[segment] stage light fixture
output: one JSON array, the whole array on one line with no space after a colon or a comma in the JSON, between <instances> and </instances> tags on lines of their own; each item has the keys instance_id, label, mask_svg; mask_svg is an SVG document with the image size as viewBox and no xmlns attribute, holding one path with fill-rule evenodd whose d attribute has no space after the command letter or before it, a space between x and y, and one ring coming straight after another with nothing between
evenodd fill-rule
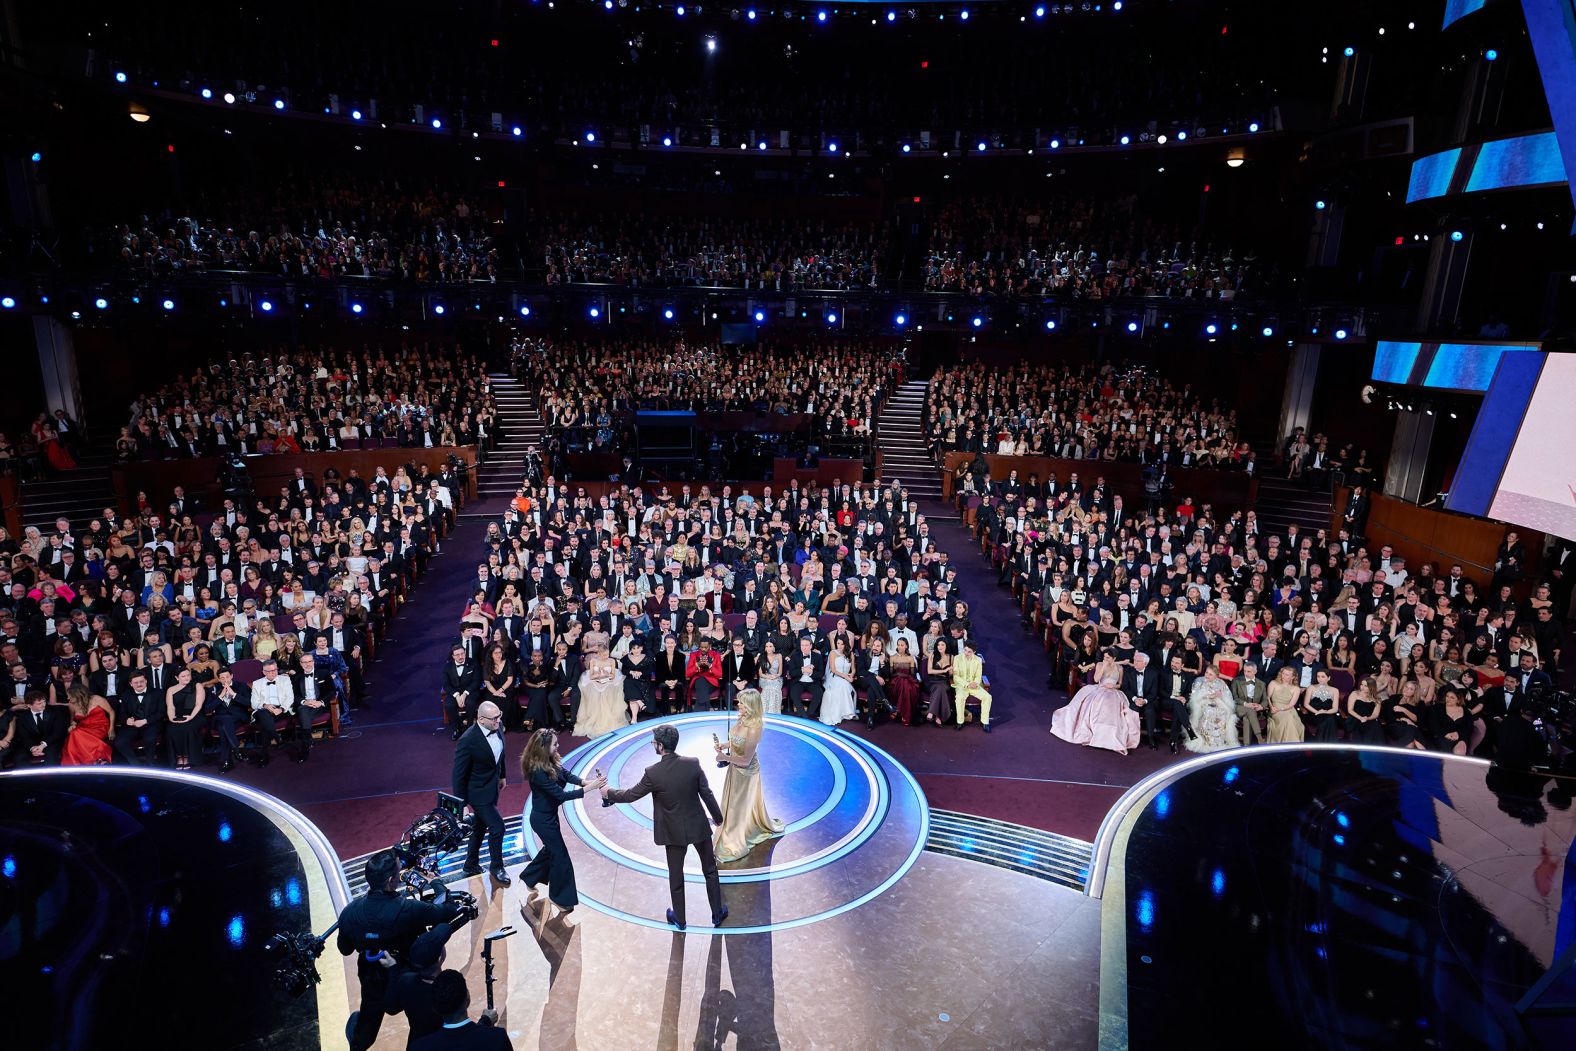
<instances>
[{"instance_id":1,"label":"stage light fixture","mask_svg":"<svg viewBox=\"0 0 1576 1051\"><path fill-rule=\"evenodd\" d=\"M1136 321L1129 321L1126 326L1128 333L1136 333L1140 327Z\"/></svg>"},{"instance_id":2,"label":"stage light fixture","mask_svg":"<svg viewBox=\"0 0 1576 1051\"><path fill-rule=\"evenodd\" d=\"M1315 201L1315 210L1325 210L1327 206L1326 201L1320 199Z\"/></svg>"},{"instance_id":3,"label":"stage light fixture","mask_svg":"<svg viewBox=\"0 0 1576 1051\"><path fill-rule=\"evenodd\" d=\"M838 320L838 316L836 312L828 312L826 315L826 320L828 324L836 324Z\"/></svg>"},{"instance_id":4,"label":"stage light fixture","mask_svg":"<svg viewBox=\"0 0 1576 1051\"><path fill-rule=\"evenodd\" d=\"M1345 57L1353 57L1355 53L1355 49L1351 46L1344 47L1343 53Z\"/></svg>"},{"instance_id":5,"label":"stage light fixture","mask_svg":"<svg viewBox=\"0 0 1576 1051\"><path fill-rule=\"evenodd\" d=\"M762 151L766 150L769 146L765 140L762 140L758 142L758 149Z\"/></svg>"},{"instance_id":6,"label":"stage light fixture","mask_svg":"<svg viewBox=\"0 0 1576 1051\"><path fill-rule=\"evenodd\" d=\"M1459 242L1463 240L1463 232L1459 230L1453 230L1450 235L1450 239L1454 242Z\"/></svg>"},{"instance_id":7,"label":"stage light fixture","mask_svg":"<svg viewBox=\"0 0 1576 1051\"><path fill-rule=\"evenodd\" d=\"M434 314L441 316L445 314L446 310L443 304L435 304L433 307Z\"/></svg>"},{"instance_id":8,"label":"stage light fixture","mask_svg":"<svg viewBox=\"0 0 1576 1051\"><path fill-rule=\"evenodd\" d=\"M364 309L363 305L359 303L353 303L350 309L353 314L360 315Z\"/></svg>"},{"instance_id":9,"label":"stage light fixture","mask_svg":"<svg viewBox=\"0 0 1576 1051\"><path fill-rule=\"evenodd\" d=\"M757 17L757 13L755 9L749 9L746 16L748 20L755 21Z\"/></svg>"},{"instance_id":10,"label":"stage light fixture","mask_svg":"<svg viewBox=\"0 0 1576 1051\"><path fill-rule=\"evenodd\" d=\"M894 317L894 322L897 327L902 327L906 325L907 319L905 314L899 313Z\"/></svg>"},{"instance_id":11,"label":"stage light fixture","mask_svg":"<svg viewBox=\"0 0 1576 1051\"><path fill-rule=\"evenodd\" d=\"M837 142L832 142L828 144L828 151L831 153L836 154L839 148Z\"/></svg>"},{"instance_id":12,"label":"stage light fixture","mask_svg":"<svg viewBox=\"0 0 1576 1051\"><path fill-rule=\"evenodd\" d=\"M1218 331L1218 326L1214 323L1208 323L1205 327L1205 333L1211 336L1216 335Z\"/></svg>"},{"instance_id":13,"label":"stage light fixture","mask_svg":"<svg viewBox=\"0 0 1576 1051\"><path fill-rule=\"evenodd\" d=\"M1035 9L1035 18L1043 18L1046 12L1044 6L1040 6Z\"/></svg>"},{"instance_id":14,"label":"stage light fixture","mask_svg":"<svg viewBox=\"0 0 1576 1051\"><path fill-rule=\"evenodd\" d=\"M984 140L977 143L977 150L982 152L987 149L987 144Z\"/></svg>"},{"instance_id":15,"label":"stage light fixture","mask_svg":"<svg viewBox=\"0 0 1576 1051\"><path fill-rule=\"evenodd\" d=\"M1339 328L1335 331L1334 335L1337 340L1345 340L1348 336L1348 330L1344 328Z\"/></svg>"},{"instance_id":16,"label":"stage light fixture","mask_svg":"<svg viewBox=\"0 0 1576 1051\"><path fill-rule=\"evenodd\" d=\"M1258 122L1251 122L1248 126L1248 131L1251 133L1256 133L1260 130L1260 126Z\"/></svg>"},{"instance_id":17,"label":"stage light fixture","mask_svg":"<svg viewBox=\"0 0 1576 1051\"><path fill-rule=\"evenodd\" d=\"M281 99L276 99L273 104L276 110L281 111L285 109L285 102Z\"/></svg>"},{"instance_id":18,"label":"stage light fixture","mask_svg":"<svg viewBox=\"0 0 1576 1051\"><path fill-rule=\"evenodd\" d=\"M754 314L754 320L758 323L763 323L766 319L766 315L764 311L757 310Z\"/></svg>"},{"instance_id":19,"label":"stage light fixture","mask_svg":"<svg viewBox=\"0 0 1576 1051\"><path fill-rule=\"evenodd\" d=\"M1119 140L1121 145L1126 146L1130 144L1130 137L1126 135L1122 135Z\"/></svg>"},{"instance_id":20,"label":"stage light fixture","mask_svg":"<svg viewBox=\"0 0 1576 1051\"><path fill-rule=\"evenodd\" d=\"M514 126L512 129L512 135L517 138L523 136L523 129L519 126Z\"/></svg>"},{"instance_id":21,"label":"stage light fixture","mask_svg":"<svg viewBox=\"0 0 1576 1051\"><path fill-rule=\"evenodd\" d=\"M14 309L16 305L16 300L10 296L0 297L0 308L7 309L7 310Z\"/></svg>"},{"instance_id":22,"label":"stage light fixture","mask_svg":"<svg viewBox=\"0 0 1576 1051\"><path fill-rule=\"evenodd\" d=\"M115 82L123 84L127 82L127 75L123 72L116 72L114 76Z\"/></svg>"},{"instance_id":23,"label":"stage light fixture","mask_svg":"<svg viewBox=\"0 0 1576 1051\"><path fill-rule=\"evenodd\" d=\"M1163 145L1167 143L1168 137L1164 134L1159 134L1156 138L1157 145Z\"/></svg>"},{"instance_id":24,"label":"stage light fixture","mask_svg":"<svg viewBox=\"0 0 1576 1051\"><path fill-rule=\"evenodd\" d=\"M104 310L108 308L109 304L107 299L102 297L95 299L94 304L97 309Z\"/></svg>"},{"instance_id":25,"label":"stage light fixture","mask_svg":"<svg viewBox=\"0 0 1576 1051\"><path fill-rule=\"evenodd\" d=\"M588 143L595 143L596 139L595 131L587 131L585 134L585 138Z\"/></svg>"},{"instance_id":26,"label":"stage light fixture","mask_svg":"<svg viewBox=\"0 0 1576 1051\"><path fill-rule=\"evenodd\" d=\"M352 120L357 121L362 120L362 112L358 109L353 109L350 115Z\"/></svg>"},{"instance_id":27,"label":"stage light fixture","mask_svg":"<svg viewBox=\"0 0 1576 1051\"><path fill-rule=\"evenodd\" d=\"M1264 337L1268 338L1273 336L1274 330L1272 326L1267 325L1262 328L1261 333Z\"/></svg>"},{"instance_id":28,"label":"stage light fixture","mask_svg":"<svg viewBox=\"0 0 1576 1051\"><path fill-rule=\"evenodd\" d=\"M265 313L270 313L273 309L273 303L270 301L265 299L260 301L259 306L260 310Z\"/></svg>"},{"instance_id":29,"label":"stage light fixture","mask_svg":"<svg viewBox=\"0 0 1576 1051\"><path fill-rule=\"evenodd\" d=\"M1045 323L1045 327L1047 331L1054 331L1057 326L1057 322L1053 319L1048 319Z\"/></svg>"},{"instance_id":30,"label":"stage light fixture","mask_svg":"<svg viewBox=\"0 0 1576 1051\"><path fill-rule=\"evenodd\" d=\"M664 319L671 321L674 317L674 312L672 308L666 308L663 312Z\"/></svg>"},{"instance_id":31,"label":"stage light fixture","mask_svg":"<svg viewBox=\"0 0 1576 1051\"><path fill-rule=\"evenodd\" d=\"M81 319L81 312L78 310L73 310L69 313L72 319Z\"/></svg>"},{"instance_id":32,"label":"stage light fixture","mask_svg":"<svg viewBox=\"0 0 1576 1051\"><path fill-rule=\"evenodd\" d=\"M671 147L672 143L671 137L664 137L663 142L663 147Z\"/></svg>"},{"instance_id":33,"label":"stage light fixture","mask_svg":"<svg viewBox=\"0 0 1576 1051\"><path fill-rule=\"evenodd\" d=\"M907 154L911 152L911 144L905 143L901 147L902 153Z\"/></svg>"},{"instance_id":34,"label":"stage light fixture","mask_svg":"<svg viewBox=\"0 0 1576 1051\"><path fill-rule=\"evenodd\" d=\"M826 11L822 10L817 13L817 21L823 23L827 21L828 16Z\"/></svg>"},{"instance_id":35,"label":"stage light fixture","mask_svg":"<svg viewBox=\"0 0 1576 1051\"><path fill-rule=\"evenodd\" d=\"M42 152L35 151L30 156L30 160L34 163L40 163L42 160Z\"/></svg>"},{"instance_id":36,"label":"stage light fixture","mask_svg":"<svg viewBox=\"0 0 1576 1051\"><path fill-rule=\"evenodd\" d=\"M960 11L959 17L961 21L966 21L970 18L970 13L966 8Z\"/></svg>"},{"instance_id":37,"label":"stage light fixture","mask_svg":"<svg viewBox=\"0 0 1576 1051\"><path fill-rule=\"evenodd\" d=\"M896 12L890 11L887 14L886 19L888 23L895 22L897 17Z\"/></svg>"},{"instance_id":38,"label":"stage light fixture","mask_svg":"<svg viewBox=\"0 0 1576 1051\"><path fill-rule=\"evenodd\" d=\"M1177 133L1177 137L1178 141L1185 141L1188 137L1188 133L1184 130L1179 130Z\"/></svg>"},{"instance_id":39,"label":"stage light fixture","mask_svg":"<svg viewBox=\"0 0 1576 1051\"><path fill-rule=\"evenodd\" d=\"M162 306L165 311L173 311L175 304L173 300L167 298L162 301Z\"/></svg>"},{"instance_id":40,"label":"stage light fixture","mask_svg":"<svg viewBox=\"0 0 1576 1051\"><path fill-rule=\"evenodd\" d=\"M435 130L441 130L442 126L442 121L438 118L433 118L431 121L431 127Z\"/></svg>"},{"instance_id":41,"label":"stage light fixture","mask_svg":"<svg viewBox=\"0 0 1576 1051\"><path fill-rule=\"evenodd\" d=\"M589 309L588 313L590 318L595 319L599 318L601 315L600 309L594 306Z\"/></svg>"},{"instance_id":42,"label":"stage light fixture","mask_svg":"<svg viewBox=\"0 0 1576 1051\"><path fill-rule=\"evenodd\" d=\"M200 92L201 97L206 100L210 100L213 96L211 89L204 87Z\"/></svg>"},{"instance_id":43,"label":"stage light fixture","mask_svg":"<svg viewBox=\"0 0 1576 1051\"><path fill-rule=\"evenodd\" d=\"M1049 143L1050 148L1054 150L1059 149L1061 144L1059 139L1053 139Z\"/></svg>"},{"instance_id":44,"label":"stage light fixture","mask_svg":"<svg viewBox=\"0 0 1576 1051\"><path fill-rule=\"evenodd\" d=\"M234 104L236 98L234 94L227 91L223 96L223 101L227 104Z\"/></svg>"},{"instance_id":45,"label":"stage light fixture","mask_svg":"<svg viewBox=\"0 0 1576 1051\"><path fill-rule=\"evenodd\" d=\"M530 306L522 304L519 309L519 312L522 317L528 317L531 313Z\"/></svg>"},{"instance_id":46,"label":"stage light fixture","mask_svg":"<svg viewBox=\"0 0 1576 1051\"><path fill-rule=\"evenodd\" d=\"M717 42L715 37L707 37L705 43L705 48L708 53L715 53L717 49Z\"/></svg>"},{"instance_id":47,"label":"stage light fixture","mask_svg":"<svg viewBox=\"0 0 1576 1051\"><path fill-rule=\"evenodd\" d=\"M686 9L683 5L679 5L676 9L676 13L679 17L683 17L686 13Z\"/></svg>"},{"instance_id":48,"label":"stage light fixture","mask_svg":"<svg viewBox=\"0 0 1576 1051\"><path fill-rule=\"evenodd\" d=\"M971 325L977 329L983 327L984 319L980 316L974 316L971 320Z\"/></svg>"}]
</instances>

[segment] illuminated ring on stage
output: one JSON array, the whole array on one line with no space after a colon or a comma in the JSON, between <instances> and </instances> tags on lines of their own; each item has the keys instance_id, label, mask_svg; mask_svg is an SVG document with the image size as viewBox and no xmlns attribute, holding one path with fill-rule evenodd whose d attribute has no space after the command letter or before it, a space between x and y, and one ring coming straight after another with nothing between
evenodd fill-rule
<instances>
[{"instance_id":1,"label":"illuminated ring on stage","mask_svg":"<svg viewBox=\"0 0 1576 1051\"><path fill-rule=\"evenodd\" d=\"M833 773L833 785L826 798L816 810L786 826L784 835L810 827L836 807L847 785L847 776L843 767L818 737L807 732L795 724L767 717L767 722L777 730L808 744L824 757ZM648 831L654 829L652 819L643 814L633 804L621 803L612 807ZM607 773L611 784L618 784L623 768L636 754L636 749L629 749L619 756ZM616 745L629 742L627 737L620 741L610 742L607 748L586 759L578 760L582 765L594 768L599 760Z\"/></svg>"},{"instance_id":2,"label":"illuminated ring on stage","mask_svg":"<svg viewBox=\"0 0 1576 1051\"><path fill-rule=\"evenodd\" d=\"M777 866L725 870L718 873L722 883L748 883L801 875L837 861L859 847L878 830L890 806L890 787L871 765L868 758L847 742L860 740L825 727L822 733L830 737L864 772L871 793L866 808L851 830L838 840L805 857ZM610 840L600 828L586 819L583 801L577 800L565 809L569 825L590 848L617 864L650 876L667 878L666 864L659 865ZM564 765L580 775L594 764L590 761L625 743L628 738L648 728L648 723L617 730L609 739L597 739L572 751L564 760ZM727 717L718 713L694 713L663 720L671 724L708 722ZM770 719L775 728L805 741L812 736L793 724ZM527 822L522 828L522 841L533 854L538 843ZM687 882L701 884L705 877L687 864L684 875ZM837 797L831 797L816 813L824 813L836 805ZM840 764L833 762L834 770L841 770ZM796 827L805 827L803 822L796 822Z\"/></svg>"},{"instance_id":3,"label":"illuminated ring on stage","mask_svg":"<svg viewBox=\"0 0 1576 1051\"><path fill-rule=\"evenodd\" d=\"M773 923L743 926L713 927L691 923L687 928L689 934L721 936L760 934L794 929L837 917L869 902L892 887L913 867L928 840L930 832L930 812L922 790L913 775L887 752L863 739L851 738L858 741L860 746L878 755L900 774L903 782L919 803L920 829L911 850L893 872L874 888L843 904L813 915ZM605 915L652 929L672 932L674 928L664 921L633 914L601 902L581 891L579 897L581 903ZM522 838L535 849L536 841L527 824L522 827ZM574 757L599 743L594 741L574 750L565 759Z\"/></svg>"}]
</instances>

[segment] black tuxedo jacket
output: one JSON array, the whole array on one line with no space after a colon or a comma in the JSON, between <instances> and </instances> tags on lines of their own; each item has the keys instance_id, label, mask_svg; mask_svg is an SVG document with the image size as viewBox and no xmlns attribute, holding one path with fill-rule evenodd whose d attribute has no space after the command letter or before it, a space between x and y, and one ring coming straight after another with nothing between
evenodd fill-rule
<instances>
[{"instance_id":1,"label":"black tuxedo jacket","mask_svg":"<svg viewBox=\"0 0 1576 1051\"><path fill-rule=\"evenodd\" d=\"M730 650L723 658L721 682L725 685L732 683L735 679L744 680L747 684L755 681L757 674L756 658L747 650L740 656L736 657Z\"/></svg>"},{"instance_id":2,"label":"black tuxedo jacket","mask_svg":"<svg viewBox=\"0 0 1576 1051\"><path fill-rule=\"evenodd\" d=\"M444 663L443 688L445 696L452 699L461 692L467 692L471 698L479 692L479 670L474 662L467 660L463 667L457 668L451 658Z\"/></svg>"},{"instance_id":3,"label":"black tuxedo jacket","mask_svg":"<svg viewBox=\"0 0 1576 1051\"><path fill-rule=\"evenodd\" d=\"M647 767L640 781L630 789L605 789L602 794L603 805L632 802L649 795L653 798L654 841L658 846L695 844L712 838L712 823L707 821L708 813L714 823L722 823L722 813L698 760L669 753L662 756L657 762Z\"/></svg>"},{"instance_id":4,"label":"black tuxedo jacket","mask_svg":"<svg viewBox=\"0 0 1576 1051\"><path fill-rule=\"evenodd\" d=\"M1130 667L1126 669L1122 688L1129 698L1130 706L1135 707L1132 702L1135 697L1142 697L1149 706L1159 701L1161 676L1170 674L1169 669L1163 672L1157 671L1152 663L1144 671L1144 679L1141 690L1138 686L1136 669Z\"/></svg>"},{"instance_id":5,"label":"black tuxedo jacket","mask_svg":"<svg viewBox=\"0 0 1576 1051\"><path fill-rule=\"evenodd\" d=\"M472 805L497 803L500 785L505 776L506 747L495 762L485 733L479 724L474 724L461 735L457 743L451 781L453 793Z\"/></svg>"},{"instance_id":6,"label":"black tuxedo jacket","mask_svg":"<svg viewBox=\"0 0 1576 1051\"><path fill-rule=\"evenodd\" d=\"M36 720L32 711L27 709L18 710L12 713L14 732L13 755L26 755L29 749L42 742L46 747L46 757L49 762L57 762L66 737L70 718L66 707L58 705L46 705L41 718Z\"/></svg>"}]
</instances>

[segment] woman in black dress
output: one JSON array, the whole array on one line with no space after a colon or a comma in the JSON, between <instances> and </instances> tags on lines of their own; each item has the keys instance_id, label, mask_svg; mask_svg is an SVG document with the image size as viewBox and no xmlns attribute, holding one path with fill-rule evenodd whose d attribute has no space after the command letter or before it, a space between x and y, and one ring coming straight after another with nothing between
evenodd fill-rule
<instances>
[{"instance_id":1,"label":"woman in black dress","mask_svg":"<svg viewBox=\"0 0 1576 1051\"><path fill-rule=\"evenodd\" d=\"M198 720L204 705L204 691L202 686L195 684L190 669L182 668L177 672L175 683L166 689L167 736L175 756L177 770L191 770L191 757L201 755L201 732Z\"/></svg>"},{"instance_id":2,"label":"woman in black dress","mask_svg":"<svg viewBox=\"0 0 1576 1051\"><path fill-rule=\"evenodd\" d=\"M529 911L537 911L536 922L538 927L546 924L554 904L566 915L579 904L573 866L561 833L558 809L566 803L606 786L606 778L599 776L585 781L563 768L557 746L557 736L552 730L541 728L533 732L521 759L522 778L530 785L528 822L540 845L530 864L522 871L521 881L532 890L521 907L522 917L531 922ZM543 899L536 889L545 882L548 888L547 899Z\"/></svg>"},{"instance_id":3,"label":"woman in black dress","mask_svg":"<svg viewBox=\"0 0 1576 1051\"><path fill-rule=\"evenodd\" d=\"M1445 687L1436 702L1425 707L1423 730L1430 749L1460 755L1467 755L1472 737L1473 719L1465 705L1460 691L1454 687Z\"/></svg>"},{"instance_id":4,"label":"woman in black dress","mask_svg":"<svg viewBox=\"0 0 1576 1051\"><path fill-rule=\"evenodd\" d=\"M503 716L504 724L508 729L517 731L520 727L520 713L516 695L517 679L515 665L503 645L495 644L489 647L483 662L483 699L490 700L498 706Z\"/></svg>"},{"instance_id":5,"label":"woman in black dress","mask_svg":"<svg viewBox=\"0 0 1576 1051\"><path fill-rule=\"evenodd\" d=\"M652 682L656 664L655 660L646 654L644 641L637 636L630 642L628 650L620 665L624 676L623 689L631 724L637 722L641 712L649 711L655 706L655 693Z\"/></svg>"},{"instance_id":6,"label":"woman in black dress","mask_svg":"<svg viewBox=\"0 0 1576 1051\"><path fill-rule=\"evenodd\" d=\"M552 671L544 660L543 651L538 649L532 652L521 677L527 701L525 723L528 730L553 727L554 723L552 706L550 702L550 689L552 681Z\"/></svg>"},{"instance_id":7,"label":"woman in black dress","mask_svg":"<svg viewBox=\"0 0 1576 1051\"><path fill-rule=\"evenodd\" d=\"M1348 741L1357 744L1382 745L1386 743L1384 729L1379 720L1381 705L1375 680L1370 677L1364 679L1349 697L1347 727Z\"/></svg>"},{"instance_id":8,"label":"woman in black dress","mask_svg":"<svg viewBox=\"0 0 1576 1051\"><path fill-rule=\"evenodd\" d=\"M671 633L664 635L661 648L654 660L654 670L650 677L653 689L657 714L664 715L686 708L687 657L678 647L677 637Z\"/></svg>"},{"instance_id":9,"label":"woman in black dress","mask_svg":"<svg viewBox=\"0 0 1576 1051\"><path fill-rule=\"evenodd\" d=\"M1390 699L1386 706L1384 719L1390 744L1399 747L1423 749L1424 745L1420 739L1419 723L1420 709L1417 698L1417 683L1407 679L1402 685L1401 692Z\"/></svg>"}]
</instances>

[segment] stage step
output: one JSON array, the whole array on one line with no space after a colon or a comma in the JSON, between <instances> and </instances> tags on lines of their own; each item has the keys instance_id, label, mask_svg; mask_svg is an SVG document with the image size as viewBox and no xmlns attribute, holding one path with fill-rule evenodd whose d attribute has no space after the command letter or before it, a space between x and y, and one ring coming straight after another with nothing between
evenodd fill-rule
<instances>
[{"instance_id":1,"label":"stage step","mask_svg":"<svg viewBox=\"0 0 1576 1051\"><path fill-rule=\"evenodd\" d=\"M951 856L978 861L1047 880L1080 891L1086 889L1093 844L1017 824L951 811L932 809L930 835L925 849Z\"/></svg>"}]
</instances>

